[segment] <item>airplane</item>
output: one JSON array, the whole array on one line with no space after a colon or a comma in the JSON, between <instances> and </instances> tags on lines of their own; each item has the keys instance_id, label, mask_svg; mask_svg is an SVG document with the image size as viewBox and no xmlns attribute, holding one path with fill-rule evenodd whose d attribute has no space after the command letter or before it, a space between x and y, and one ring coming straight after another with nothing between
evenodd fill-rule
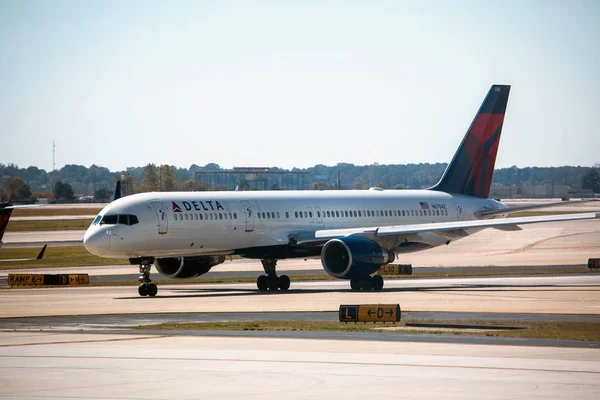
<instances>
[{"instance_id":1,"label":"airplane","mask_svg":"<svg viewBox=\"0 0 600 400\"><path fill-rule=\"evenodd\" d=\"M427 190L385 190L378 188L366 190L297 191L157 192L136 194L114 200L102 210L85 233L82 243L90 253L107 258L128 258L132 265L138 265L141 274L138 292L141 296L156 296L158 288L150 279L150 269L153 264L160 274L173 278L192 278L206 273L213 267L224 262L226 256L233 255L260 260L266 275L260 275L257 280L258 290L288 290L291 281L287 275L278 276L276 270L277 260L289 258L320 258L324 270L332 277L349 280L353 290L381 290L384 283L383 278L375 273L381 266L392 262L401 254L446 245L487 228L516 232L524 224L600 218L600 213L589 213L504 219L509 213L565 203L511 207L488 197L511 85L492 85L453 158L438 183Z\"/></svg>"},{"instance_id":2,"label":"airplane","mask_svg":"<svg viewBox=\"0 0 600 400\"><path fill-rule=\"evenodd\" d=\"M36 206L34 205L15 206L8 202L4 202L0 204L0 249L2 246L2 239L8 225L9 220L12 213L13 209L18 208L22 208ZM33 258L17 259L4 259L0 260L0 262L12 262L35 261L40 260L43 258L47 245L44 245L37 257Z\"/></svg>"}]
</instances>

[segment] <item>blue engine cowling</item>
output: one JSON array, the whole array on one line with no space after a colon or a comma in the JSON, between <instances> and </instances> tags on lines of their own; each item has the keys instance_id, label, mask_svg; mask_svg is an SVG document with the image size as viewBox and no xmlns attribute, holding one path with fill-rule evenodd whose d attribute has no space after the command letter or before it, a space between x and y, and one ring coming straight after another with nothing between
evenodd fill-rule
<instances>
[{"instance_id":1,"label":"blue engine cowling","mask_svg":"<svg viewBox=\"0 0 600 400\"><path fill-rule=\"evenodd\" d=\"M321 262L326 272L332 276L341 279L361 279L377 271L381 266L394 261L395 257L394 253L383 249L380 245L373 241L362 237L347 236L342 238L329 240L324 246L321 252Z\"/></svg>"}]
</instances>

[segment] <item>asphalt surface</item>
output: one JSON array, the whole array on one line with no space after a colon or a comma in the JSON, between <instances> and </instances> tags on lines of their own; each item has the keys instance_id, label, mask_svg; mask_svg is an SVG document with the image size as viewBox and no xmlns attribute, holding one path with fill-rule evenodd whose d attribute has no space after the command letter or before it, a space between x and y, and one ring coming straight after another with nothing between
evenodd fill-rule
<instances>
[{"instance_id":1,"label":"asphalt surface","mask_svg":"<svg viewBox=\"0 0 600 400\"><path fill-rule=\"evenodd\" d=\"M427 275L434 274L440 276L456 274L462 274L467 275L471 273L475 274L482 273L501 276L506 275L507 271L514 275L525 275L545 272L590 273L589 267L581 265L532 266L497 267L489 266L467 267L413 267L413 275L423 274ZM65 273L89 273L91 283L129 282L138 280L139 275L138 266L115 266L114 269L119 273L111 274L96 274L97 270L101 269L105 271L110 266L102 267L43 268L16 269L0 271L0 286L7 286L7 273L14 273L56 274ZM201 277L201 279L223 279L246 278L255 278L264 273L258 269L252 270L219 270L219 265L211 271ZM280 275L285 274L292 277L303 275L327 275L323 269L291 269L278 271ZM173 280L155 273L152 276L154 280L167 284L175 281L181 283L181 280ZM403 280L406 276L394 277ZM386 280L393 276L385 275Z\"/></svg>"},{"instance_id":2,"label":"asphalt surface","mask_svg":"<svg viewBox=\"0 0 600 400\"><path fill-rule=\"evenodd\" d=\"M365 399L375 396L390 399L507 399L520 398L597 400L600 393L600 350L589 344L565 343L563 347L540 347L546 343L508 339L489 344L490 338L442 337L407 334L357 334L323 333L316 335L305 332L133 332L125 334L113 331L90 333L0 331L0 371L2 383L0 398L13 399L82 399L99 398L116 400L131 399L216 399L259 398L263 400L322 398Z\"/></svg>"}]
</instances>

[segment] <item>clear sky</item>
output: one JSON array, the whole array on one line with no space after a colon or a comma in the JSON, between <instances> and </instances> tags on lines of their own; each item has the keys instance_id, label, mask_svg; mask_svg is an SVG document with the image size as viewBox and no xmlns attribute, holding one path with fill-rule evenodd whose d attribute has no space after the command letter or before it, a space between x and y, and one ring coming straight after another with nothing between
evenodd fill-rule
<instances>
[{"instance_id":1,"label":"clear sky","mask_svg":"<svg viewBox=\"0 0 600 400\"><path fill-rule=\"evenodd\" d=\"M153 163L186 167L214 162L224 167L253 166L307 167L315 165L391 163L449 162L491 83L512 84L512 88L496 167L590 165L600 161L600 1L592 1L341 1L120 1L0 0L0 162L52 169L52 140L56 141L56 168L69 164L100 165L116 170Z\"/></svg>"}]
</instances>

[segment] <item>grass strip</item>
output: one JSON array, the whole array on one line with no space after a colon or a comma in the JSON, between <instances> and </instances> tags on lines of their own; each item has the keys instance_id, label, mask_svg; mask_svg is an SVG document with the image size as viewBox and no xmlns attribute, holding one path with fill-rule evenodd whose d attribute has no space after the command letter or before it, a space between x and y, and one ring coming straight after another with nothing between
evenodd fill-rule
<instances>
[{"instance_id":1,"label":"grass strip","mask_svg":"<svg viewBox=\"0 0 600 400\"><path fill-rule=\"evenodd\" d=\"M31 232L48 231L71 230L86 230L92 223L93 219L87 219L83 220L61 220L39 221L10 221L5 232Z\"/></svg>"},{"instance_id":2,"label":"grass strip","mask_svg":"<svg viewBox=\"0 0 600 400\"><path fill-rule=\"evenodd\" d=\"M129 265L128 260L113 259L98 257L89 253L83 246L57 246L53 247L49 246L46 250L43 260L34 261L5 263L0 264L0 270L7 270L31 268L47 268L70 267L112 265ZM0 259L15 259L36 257L42 246L39 248L6 248L0 249Z\"/></svg>"},{"instance_id":3,"label":"grass strip","mask_svg":"<svg viewBox=\"0 0 600 400\"><path fill-rule=\"evenodd\" d=\"M95 215L99 213L103 207L102 206L85 208L77 207L65 208L67 207L41 206L42 207L22 208L14 209L11 215L13 217L28 217L47 216L45 217L68 216Z\"/></svg>"},{"instance_id":4,"label":"grass strip","mask_svg":"<svg viewBox=\"0 0 600 400\"><path fill-rule=\"evenodd\" d=\"M162 331L177 330L210 330L233 331L313 331L336 332L384 332L401 334L408 333L418 333L483 336L494 337L505 337L572 340L585 341L600 341L600 322L518 322L518 325L524 325L525 329L476 331L465 329L451 329L438 328L418 329L405 326L405 322L416 322L418 321L407 321L396 324L350 323L310 321L250 321L246 322L206 322L178 324L166 324L139 326L135 329L142 330L158 330ZM515 326L515 321L425 321L431 323L447 325L467 324L485 327L485 325L504 325Z\"/></svg>"}]
</instances>

